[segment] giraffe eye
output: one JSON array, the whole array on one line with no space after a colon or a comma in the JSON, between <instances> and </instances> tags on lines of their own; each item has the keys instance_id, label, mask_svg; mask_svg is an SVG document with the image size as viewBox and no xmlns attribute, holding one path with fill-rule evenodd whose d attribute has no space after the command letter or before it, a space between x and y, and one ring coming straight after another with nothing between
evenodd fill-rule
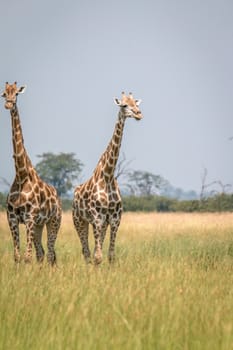
<instances>
[{"instance_id":1,"label":"giraffe eye","mask_svg":"<svg viewBox=\"0 0 233 350\"><path fill-rule=\"evenodd\" d=\"M123 107L124 108L125 108L129 105L126 104L121 106Z\"/></svg>"},{"instance_id":2,"label":"giraffe eye","mask_svg":"<svg viewBox=\"0 0 233 350\"><path fill-rule=\"evenodd\" d=\"M5 98L6 97L6 93L4 92L0 95Z\"/></svg>"}]
</instances>

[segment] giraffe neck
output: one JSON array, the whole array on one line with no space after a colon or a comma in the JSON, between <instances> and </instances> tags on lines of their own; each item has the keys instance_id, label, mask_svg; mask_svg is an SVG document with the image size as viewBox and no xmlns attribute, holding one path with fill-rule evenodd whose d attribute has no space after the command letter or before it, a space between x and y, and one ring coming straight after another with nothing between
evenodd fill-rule
<instances>
[{"instance_id":1,"label":"giraffe neck","mask_svg":"<svg viewBox=\"0 0 233 350\"><path fill-rule=\"evenodd\" d=\"M121 111L120 111L118 115L118 119L114 130L113 135L105 151L102 155L99 161L95 170L96 173L101 175L105 177L105 179L110 180L113 178L116 165L119 155L123 132L124 127L125 119Z\"/></svg>"},{"instance_id":2,"label":"giraffe neck","mask_svg":"<svg viewBox=\"0 0 233 350\"><path fill-rule=\"evenodd\" d=\"M28 156L25 148L20 120L17 106L15 105L13 109L11 109L12 131L12 135L14 158L16 174L16 178L17 182L22 183L25 181L28 176L29 172L29 168L33 167L32 166L31 162Z\"/></svg>"}]
</instances>

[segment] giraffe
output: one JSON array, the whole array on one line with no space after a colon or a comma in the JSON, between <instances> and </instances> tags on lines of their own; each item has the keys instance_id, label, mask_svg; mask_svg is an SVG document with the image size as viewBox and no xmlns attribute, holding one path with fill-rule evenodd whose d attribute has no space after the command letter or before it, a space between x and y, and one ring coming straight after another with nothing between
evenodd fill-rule
<instances>
[{"instance_id":1,"label":"giraffe","mask_svg":"<svg viewBox=\"0 0 233 350\"><path fill-rule=\"evenodd\" d=\"M141 112L138 107L141 101L134 99L132 93L127 96L123 91L121 100L115 98L115 102L120 108L112 137L106 149L100 158L94 171L91 178L84 183L76 187L74 194L72 215L75 228L79 236L82 247L82 252L87 263L90 262L91 258L88 241L88 237L89 223L93 226L94 239L95 243L94 254L94 263L99 264L102 260L102 247L108 226L110 225L110 241L108 255L108 259L110 263L114 261L115 255L115 241L117 232L121 221L122 209L121 196L117 181L114 176L114 172L119 155L125 121L129 117L139 120L143 117Z\"/></svg>"},{"instance_id":2,"label":"giraffe","mask_svg":"<svg viewBox=\"0 0 233 350\"><path fill-rule=\"evenodd\" d=\"M47 231L47 244L48 248L47 259L52 266L56 261L56 255L54 247L61 221L61 207L60 200L57 195L55 188L47 184L41 180L32 164L25 148L19 114L17 104L17 95L25 91L25 86L18 88L16 82L12 85L7 82L4 91L1 95L5 100L5 108L10 110L12 126L12 135L15 169L15 178L9 192L7 199L7 216L8 222L12 236L14 248L14 258L15 262L20 262L20 247L19 226L20 222L26 225L27 243L24 259L25 262L31 262L32 258L32 246L33 242L36 252L36 257L38 262L42 262L44 257L44 250L42 244L42 233L44 225L46 225Z\"/></svg>"}]
</instances>

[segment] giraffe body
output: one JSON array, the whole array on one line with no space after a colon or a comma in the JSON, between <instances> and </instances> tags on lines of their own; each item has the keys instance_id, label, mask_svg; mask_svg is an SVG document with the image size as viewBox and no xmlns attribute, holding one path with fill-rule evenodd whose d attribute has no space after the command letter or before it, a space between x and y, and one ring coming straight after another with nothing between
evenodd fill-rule
<instances>
[{"instance_id":1,"label":"giraffe body","mask_svg":"<svg viewBox=\"0 0 233 350\"><path fill-rule=\"evenodd\" d=\"M10 109L12 125L12 136L16 174L7 199L7 217L13 240L14 248L14 258L16 262L20 262L20 248L19 223L25 224L27 236L27 245L24 258L26 262L30 262L32 258L32 245L34 244L36 252L37 261L42 261L44 257L44 250L42 244L42 232L45 224L47 228L48 262L52 264L56 263L56 256L54 247L61 221L61 204L54 187L47 184L39 177L28 156L24 144L20 120L17 105L17 94L24 92L24 86L18 89L15 83L11 85L6 82L6 87L2 95L6 99L5 108Z\"/></svg>"},{"instance_id":2,"label":"giraffe body","mask_svg":"<svg viewBox=\"0 0 233 350\"><path fill-rule=\"evenodd\" d=\"M73 221L81 242L83 255L88 263L91 259L91 255L88 242L88 235L89 223L93 226L95 244L94 255L94 260L97 265L102 261L102 247L108 226L110 226L110 241L108 257L110 262L114 261L115 253L115 241L117 232L120 224L122 212L122 205L120 192L117 181L114 176L114 173L119 154L125 121L127 117L132 117L139 120L143 117L138 107L140 100L134 100L131 93L128 97L122 92L122 100L115 99L116 103L120 108L113 135L105 151L102 155L95 169L91 178L83 184L76 187L74 195L73 206Z\"/></svg>"}]
</instances>

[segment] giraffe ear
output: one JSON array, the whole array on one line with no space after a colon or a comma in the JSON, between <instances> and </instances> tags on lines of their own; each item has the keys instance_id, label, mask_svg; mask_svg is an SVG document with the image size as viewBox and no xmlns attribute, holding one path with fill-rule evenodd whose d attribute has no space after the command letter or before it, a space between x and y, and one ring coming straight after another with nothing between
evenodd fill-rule
<instances>
[{"instance_id":1,"label":"giraffe ear","mask_svg":"<svg viewBox=\"0 0 233 350\"><path fill-rule=\"evenodd\" d=\"M6 93L4 92L2 92L1 95L1 97L4 97L2 98L6 97Z\"/></svg>"},{"instance_id":2,"label":"giraffe ear","mask_svg":"<svg viewBox=\"0 0 233 350\"><path fill-rule=\"evenodd\" d=\"M141 99L137 99L139 100L135 100L136 105L139 106L142 101Z\"/></svg>"},{"instance_id":3,"label":"giraffe ear","mask_svg":"<svg viewBox=\"0 0 233 350\"><path fill-rule=\"evenodd\" d=\"M116 105L120 106L121 105L121 101L117 98L114 98L114 101Z\"/></svg>"},{"instance_id":4,"label":"giraffe ear","mask_svg":"<svg viewBox=\"0 0 233 350\"><path fill-rule=\"evenodd\" d=\"M21 86L17 91L17 93L24 93L24 92L26 88L26 84L25 86Z\"/></svg>"}]
</instances>

